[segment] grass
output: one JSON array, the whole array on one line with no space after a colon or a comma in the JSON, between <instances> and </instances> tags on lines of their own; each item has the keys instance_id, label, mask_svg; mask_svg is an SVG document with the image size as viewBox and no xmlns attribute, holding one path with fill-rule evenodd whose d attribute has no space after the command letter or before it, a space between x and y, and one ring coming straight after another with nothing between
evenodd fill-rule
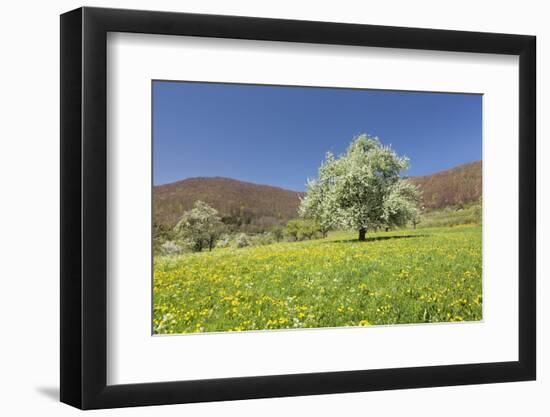
<instances>
[{"instance_id":1,"label":"grass","mask_svg":"<svg viewBox=\"0 0 550 417\"><path fill-rule=\"evenodd\" d=\"M168 257L154 257L154 334L301 328L353 326L481 320L482 316L482 296L481 227L474 224L442 228L430 228L368 234L366 242L357 242L355 233L337 232L324 239L293 243L284 243L238 249L225 249Z\"/></svg>"},{"instance_id":2,"label":"grass","mask_svg":"<svg viewBox=\"0 0 550 417\"><path fill-rule=\"evenodd\" d=\"M449 207L425 212L422 216L421 221L418 225L419 228L432 227L443 227L468 224L479 223L481 222L481 210L482 212L481 204L476 203L459 207Z\"/></svg>"}]
</instances>

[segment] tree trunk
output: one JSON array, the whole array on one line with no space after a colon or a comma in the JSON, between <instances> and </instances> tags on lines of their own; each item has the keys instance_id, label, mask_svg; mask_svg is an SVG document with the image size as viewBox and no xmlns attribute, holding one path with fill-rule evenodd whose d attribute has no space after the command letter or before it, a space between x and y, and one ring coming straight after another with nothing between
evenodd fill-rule
<instances>
[{"instance_id":1,"label":"tree trunk","mask_svg":"<svg viewBox=\"0 0 550 417\"><path fill-rule=\"evenodd\" d=\"M359 241L365 241L366 239L366 230L365 228L361 228L360 230L359 228Z\"/></svg>"}]
</instances>

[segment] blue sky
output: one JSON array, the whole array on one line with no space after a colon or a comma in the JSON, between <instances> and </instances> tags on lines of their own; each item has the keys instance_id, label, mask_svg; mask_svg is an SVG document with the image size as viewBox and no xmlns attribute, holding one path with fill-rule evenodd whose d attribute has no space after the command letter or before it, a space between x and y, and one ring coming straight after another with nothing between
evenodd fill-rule
<instances>
[{"instance_id":1,"label":"blue sky","mask_svg":"<svg viewBox=\"0 0 550 417\"><path fill-rule=\"evenodd\" d=\"M316 176L318 167L327 151L342 154L356 134L365 133L378 137L385 144L391 144L397 153L410 157L410 168L404 175L425 175L482 158L482 95L406 92L377 90L294 87L153 81L153 171L155 185L162 184L197 176L220 176L303 191L307 178Z\"/></svg>"}]
</instances>

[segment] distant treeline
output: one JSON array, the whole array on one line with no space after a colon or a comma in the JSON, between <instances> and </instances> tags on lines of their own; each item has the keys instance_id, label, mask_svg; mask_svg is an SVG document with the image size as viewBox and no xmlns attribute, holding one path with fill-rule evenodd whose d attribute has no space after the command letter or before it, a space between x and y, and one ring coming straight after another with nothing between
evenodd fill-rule
<instances>
[{"instance_id":1,"label":"distant treeline","mask_svg":"<svg viewBox=\"0 0 550 417\"><path fill-rule=\"evenodd\" d=\"M227 178L213 177L209 178L192 178L169 184L153 187L153 211L154 223L158 230L171 231L180 218L182 213L192 208L194 203L200 199L217 210L222 222L226 226L229 233L237 233L256 234L284 228L289 221L298 217L298 208L304 193L269 186L250 183ZM482 192L482 162L478 161L426 176L410 177L411 182L419 186L423 211L427 212L452 206L452 210L479 202Z\"/></svg>"},{"instance_id":2,"label":"distant treeline","mask_svg":"<svg viewBox=\"0 0 550 417\"><path fill-rule=\"evenodd\" d=\"M438 209L450 206L464 204L475 203L481 198L482 192L482 161L477 161L470 163L461 165L448 170L443 171L426 176L411 177L410 181L417 185L422 192L422 200L423 206L427 209Z\"/></svg>"},{"instance_id":3,"label":"distant treeline","mask_svg":"<svg viewBox=\"0 0 550 417\"><path fill-rule=\"evenodd\" d=\"M201 200L217 210L222 221L231 232L258 233L271 230L276 226L285 226L289 220L297 217L297 211L302 193L275 187L250 183L227 178L214 177L210 178L192 178L169 184L154 187L153 194L154 223L169 230L174 227L181 217L182 213L192 208L195 202Z\"/></svg>"}]
</instances>

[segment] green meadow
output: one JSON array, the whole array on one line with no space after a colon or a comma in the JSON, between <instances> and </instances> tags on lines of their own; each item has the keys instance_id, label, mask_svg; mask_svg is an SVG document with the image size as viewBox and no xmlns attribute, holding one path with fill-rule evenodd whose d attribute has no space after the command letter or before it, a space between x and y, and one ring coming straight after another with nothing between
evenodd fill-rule
<instances>
[{"instance_id":1,"label":"green meadow","mask_svg":"<svg viewBox=\"0 0 550 417\"><path fill-rule=\"evenodd\" d=\"M332 232L327 238L295 242L286 242L240 248L217 248L209 252L186 253L169 256L154 256L153 329L156 334L357 326L482 320L482 226L472 224L419 228L386 232L368 233L364 242L357 241L357 232ZM433 218L430 226L438 222L445 223L445 219Z\"/></svg>"}]
</instances>

